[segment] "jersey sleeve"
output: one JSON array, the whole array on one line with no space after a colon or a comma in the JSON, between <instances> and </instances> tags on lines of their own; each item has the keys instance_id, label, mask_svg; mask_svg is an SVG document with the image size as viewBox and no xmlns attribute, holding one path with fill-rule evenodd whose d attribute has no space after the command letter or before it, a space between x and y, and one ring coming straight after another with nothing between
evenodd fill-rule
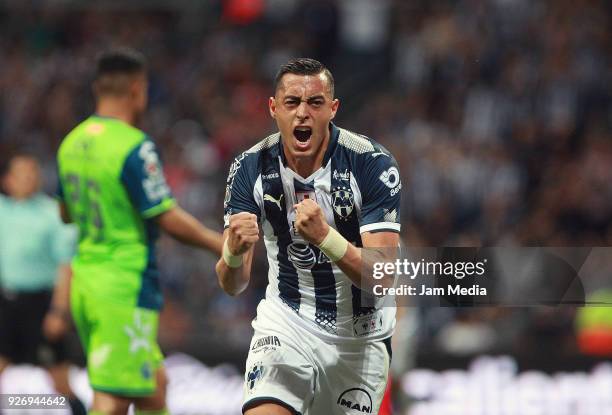
<instances>
[{"instance_id":1,"label":"jersey sleeve","mask_svg":"<svg viewBox=\"0 0 612 415\"><path fill-rule=\"evenodd\" d=\"M227 181L226 192L224 202L224 228L229 227L229 216L242 212L249 212L257 215L259 222L261 219L261 211L254 197L254 188L258 173L255 163L255 154L242 153L241 155L234 159L229 171Z\"/></svg>"},{"instance_id":2,"label":"jersey sleeve","mask_svg":"<svg viewBox=\"0 0 612 415\"><path fill-rule=\"evenodd\" d=\"M159 156L154 144L151 140L147 139L132 150L126 159L121 174L121 180L125 187L135 208L139 211L142 217L146 219L154 217L174 207L176 203L167 184L163 171Z\"/></svg>"},{"instance_id":3,"label":"jersey sleeve","mask_svg":"<svg viewBox=\"0 0 612 415\"><path fill-rule=\"evenodd\" d=\"M58 201L64 203L64 190L58 173L58 177L56 190L54 196Z\"/></svg>"},{"instance_id":4,"label":"jersey sleeve","mask_svg":"<svg viewBox=\"0 0 612 415\"><path fill-rule=\"evenodd\" d=\"M360 233L378 231L389 231L399 233L401 228L400 221L401 181L399 169L396 161L391 155L385 152L367 154L368 159L365 168L366 173L363 177L363 183L359 185L362 190L362 203L360 223Z\"/></svg>"}]
</instances>

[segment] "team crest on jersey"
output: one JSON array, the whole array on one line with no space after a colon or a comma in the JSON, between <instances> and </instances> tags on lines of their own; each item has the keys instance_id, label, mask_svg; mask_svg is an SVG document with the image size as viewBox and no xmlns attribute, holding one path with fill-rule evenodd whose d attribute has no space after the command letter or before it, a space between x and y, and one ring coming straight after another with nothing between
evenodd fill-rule
<instances>
[{"instance_id":1,"label":"team crest on jersey","mask_svg":"<svg viewBox=\"0 0 612 415\"><path fill-rule=\"evenodd\" d=\"M331 195L332 197L332 204L333 208L337 215L343 219L347 219L353 211L354 207L354 196L350 188L344 187L344 186L333 191Z\"/></svg>"},{"instance_id":2,"label":"team crest on jersey","mask_svg":"<svg viewBox=\"0 0 612 415\"><path fill-rule=\"evenodd\" d=\"M250 369L246 376L246 383L250 392L254 388L258 380L259 380L263 377L264 369L263 365L259 361Z\"/></svg>"}]
</instances>

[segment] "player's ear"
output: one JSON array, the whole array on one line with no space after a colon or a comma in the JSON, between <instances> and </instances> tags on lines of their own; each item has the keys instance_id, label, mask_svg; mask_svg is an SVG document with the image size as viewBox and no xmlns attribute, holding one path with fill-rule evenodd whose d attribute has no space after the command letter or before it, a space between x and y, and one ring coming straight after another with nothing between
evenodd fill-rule
<instances>
[{"instance_id":1,"label":"player's ear","mask_svg":"<svg viewBox=\"0 0 612 415\"><path fill-rule=\"evenodd\" d=\"M336 114L340 104L340 102L337 98L332 101L331 110L332 113L331 118L332 119L334 118Z\"/></svg>"},{"instance_id":2,"label":"player's ear","mask_svg":"<svg viewBox=\"0 0 612 415\"><path fill-rule=\"evenodd\" d=\"M270 97L269 100L269 108L270 114L272 118L276 118L276 113L275 115L276 109L276 104L275 99L274 97Z\"/></svg>"},{"instance_id":3,"label":"player's ear","mask_svg":"<svg viewBox=\"0 0 612 415\"><path fill-rule=\"evenodd\" d=\"M128 85L128 96L134 101L138 100L139 94L139 89L140 85L136 79L130 79Z\"/></svg>"}]
</instances>

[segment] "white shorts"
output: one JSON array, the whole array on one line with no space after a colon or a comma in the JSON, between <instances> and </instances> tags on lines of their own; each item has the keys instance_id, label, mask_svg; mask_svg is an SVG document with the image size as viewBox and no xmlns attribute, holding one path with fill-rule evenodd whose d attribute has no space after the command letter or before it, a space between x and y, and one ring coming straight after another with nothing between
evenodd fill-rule
<instances>
[{"instance_id":1,"label":"white shorts","mask_svg":"<svg viewBox=\"0 0 612 415\"><path fill-rule=\"evenodd\" d=\"M385 391L390 361L390 340L368 342L326 343L307 330L289 322L283 313L292 311L288 309L282 310L264 299L258 308L258 316L252 324L255 330L247 358L244 389L243 412L262 403L276 403L299 415L332 415L377 414Z\"/></svg>"}]
</instances>

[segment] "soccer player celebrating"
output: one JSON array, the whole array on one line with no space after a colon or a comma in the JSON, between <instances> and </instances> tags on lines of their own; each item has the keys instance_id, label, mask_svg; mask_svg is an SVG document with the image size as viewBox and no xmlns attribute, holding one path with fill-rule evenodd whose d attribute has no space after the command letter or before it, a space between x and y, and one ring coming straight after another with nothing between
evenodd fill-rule
<instances>
[{"instance_id":1,"label":"soccer player celebrating","mask_svg":"<svg viewBox=\"0 0 612 415\"><path fill-rule=\"evenodd\" d=\"M368 287L362 280L363 248L393 248L399 246L400 182L396 161L384 148L369 138L338 127L331 123L339 107L339 100L334 98L334 81L331 73L318 61L301 58L289 62L281 67L275 81L275 95L269 99L270 114L276 121L279 132L266 138L236 158L230 169L225 197L225 224L223 254L216 266L220 286L232 296L242 292L249 283L254 246L262 226L269 265L267 296L259 305L246 367L243 413L252 415L377 413L386 386L390 354L390 339L395 323L395 307L381 307L380 302L364 304L361 288Z\"/></svg>"},{"instance_id":2,"label":"soccer player celebrating","mask_svg":"<svg viewBox=\"0 0 612 415\"><path fill-rule=\"evenodd\" d=\"M147 104L147 80L144 58L136 51L119 49L104 54L99 58L93 87L96 100L96 113L80 124L66 136L59 149L58 158L62 218L77 223L79 230L78 253L72 264L74 274L71 289L71 309L78 332L86 353L89 379L94 392L92 414L126 414L130 404L135 403L136 414L166 414L165 397L166 379L162 365L162 356L156 340L159 310L162 302L156 265L154 243L160 228L182 242L221 253L222 235L205 227L176 204L167 185L154 143L137 126Z\"/></svg>"}]
</instances>

